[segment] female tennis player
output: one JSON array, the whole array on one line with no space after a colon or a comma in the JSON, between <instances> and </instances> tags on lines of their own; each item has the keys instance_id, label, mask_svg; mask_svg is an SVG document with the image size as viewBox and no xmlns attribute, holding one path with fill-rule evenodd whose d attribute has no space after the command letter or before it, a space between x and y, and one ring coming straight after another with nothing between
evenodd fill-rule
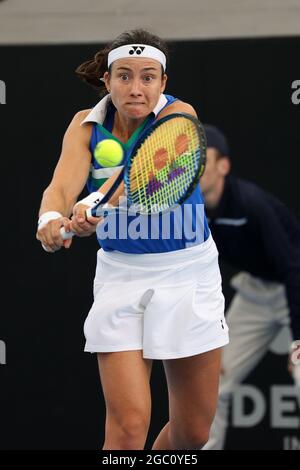
<instances>
[{"instance_id":1,"label":"female tennis player","mask_svg":"<svg viewBox=\"0 0 300 470\"><path fill-rule=\"evenodd\" d=\"M162 360L167 380L169 399L169 420L155 440L152 449L199 449L206 443L216 407L220 366L221 347L228 343L228 331L224 316L224 305L218 261L218 254L204 215L202 194L199 185L179 209L181 216L185 207L192 207L192 224L202 223L202 232L193 239L187 237L182 229L179 236L173 228L185 222L174 213L170 220L171 225L168 237L161 228L156 238L149 232L146 237L113 237L101 238L101 248L98 252L96 273L94 283L94 302L84 325L86 341L85 351L97 353L101 380L106 406L106 431L103 449L143 449L148 433L151 411L150 377L153 358ZM95 55L94 59L79 66L77 73L84 81L103 90L105 95L92 110L81 111L76 114L64 136L62 153L50 184L43 194L37 236L47 251L54 252L63 246L69 248L73 240L64 241L59 231L63 225L66 231L72 230L79 236L88 236L96 231L98 218L91 217L85 218L85 209L93 204L95 192L118 169L101 167L93 155L96 144L106 138L116 138L126 150L130 149L141 133L156 120L173 113L197 114L190 105L163 93L166 86L167 46L161 39L143 30L134 30L124 33ZM90 196L75 203L87 180Z\"/></svg>"}]
</instances>

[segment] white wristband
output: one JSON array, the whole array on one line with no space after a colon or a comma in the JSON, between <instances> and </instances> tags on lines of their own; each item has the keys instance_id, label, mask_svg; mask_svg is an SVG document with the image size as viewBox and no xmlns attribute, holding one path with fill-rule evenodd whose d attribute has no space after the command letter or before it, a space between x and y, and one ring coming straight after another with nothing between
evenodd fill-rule
<instances>
[{"instance_id":1,"label":"white wristband","mask_svg":"<svg viewBox=\"0 0 300 470\"><path fill-rule=\"evenodd\" d=\"M55 211L50 211L43 213L39 218L38 223L38 227L39 229L46 225L50 220L54 220L63 217L59 212Z\"/></svg>"},{"instance_id":2,"label":"white wristband","mask_svg":"<svg viewBox=\"0 0 300 470\"><path fill-rule=\"evenodd\" d=\"M54 220L63 217L59 212L55 211L47 211L40 216L38 220L38 229L40 229L46 225L50 220ZM42 244L43 249L48 252L51 252L51 250L49 250Z\"/></svg>"},{"instance_id":3,"label":"white wristband","mask_svg":"<svg viewBox=\"0 0 300 470\"><path fill-rule=\"evenodd\" d=\"M74 207L75 207L79 204L83 204L89 206L89 208L92 208L102 200L104 196L105 195L100 192L96 191L97 192L93 192L86 197L77 202Z\"/></svg>"}]
</instances>

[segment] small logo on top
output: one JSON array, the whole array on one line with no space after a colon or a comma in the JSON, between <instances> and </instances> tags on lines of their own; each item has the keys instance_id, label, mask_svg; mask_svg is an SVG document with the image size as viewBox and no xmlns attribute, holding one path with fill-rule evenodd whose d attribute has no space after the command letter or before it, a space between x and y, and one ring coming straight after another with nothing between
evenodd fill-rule
<instances>
[{"instance_id":1,"label":"small logo on top","mask_svg":"<svg viewBox=\"0 0 300 470\"><path fill-rule=\"evenodd\" d=\"M138 55L142 54L143 50L144 52L145 47L141 46L131 46L133 47L129 50L129 54L132 55Z\"/></svg>"}]
</instances>

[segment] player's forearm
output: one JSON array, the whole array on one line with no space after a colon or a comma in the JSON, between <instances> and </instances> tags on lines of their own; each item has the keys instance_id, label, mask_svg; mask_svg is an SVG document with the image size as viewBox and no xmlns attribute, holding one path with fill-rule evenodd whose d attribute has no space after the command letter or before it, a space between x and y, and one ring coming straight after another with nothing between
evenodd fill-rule
<instances>
[{"instance_id":1,"label":"player's forearm","mask_svg":"<svg viewBox=\"0 0 300 470\"><path fill-rule=\"evenodd\" d=\"M123 181L120 185L120 186L112 196L109 201L109 205L110 204L114 206L118 206L119 204L119 197L120 199L123 195L124 197L124 183Z\"/></svg>"},{"instance_id":2,"label":"player's forearm","mask_svg":"<svg viewBox=\"0 0 300 470\"><path fill-rule=\"evenodd\" d=\"M99 189L99 190L102 194L106 194L110 189L116 180L120 173L120 171L116 171ZM122 182L118 188L114 193L110 199L108 204L111 204L115 206L117 206L119 201L119 198L124 195L124 182Z\"/></svg>"},{"instance_id":3,"label":"player's forearm","mask_svg":"<svg viewBox=\"0 0 300 470\"><path fill-rule=\"evenodd\" d=\"M77 200L73 197L65 194L62 189L54 187L50 185L44 192L39 212L39 215L49 211L56 211L60 213L64 216L69 217L72 212L73 207L76 201Z\"/></svg>"}]
</instances>

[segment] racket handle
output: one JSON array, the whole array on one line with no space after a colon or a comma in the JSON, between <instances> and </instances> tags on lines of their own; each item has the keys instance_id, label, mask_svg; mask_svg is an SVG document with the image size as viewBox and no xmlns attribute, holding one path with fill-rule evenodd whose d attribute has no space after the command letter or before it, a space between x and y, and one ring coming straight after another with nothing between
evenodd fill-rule
<instances>
[{"instance_id":1,"label":"racket handle","mask_svg":"<svg viewBox=\"0 0 300 470\"><path fill-rule=\"evenodd\" d=\"M96 205L93 207L86 209L86 218L93 217L100 217L106 213L111 212L109 211L114 212L116 208L110 204L108 203L106 203L101 206L97 205Z\"/></svg>"},{"instance_id":2,"label":"racket handle","mask_svg":"<svg viewBox=\"0 0 300 470\"><path fill-rule=\"evenodd\" d=\"M66 232L64 227L61 227L60 229L60 233L63 239L63 240L67 240L71 238L75 235L75 233L71 231L70 232ZM98 216L97 211L97 207L99 206L94 206L96 207L93 207L86 209L86 218L91 217L96 217ZM109 207L109 204L107 203L103 205L102 209Z\"/></svg>"},{"instance_id":3,"label":"racket handle","mask_svg":"<svg viewBox=\"0 0 300 470\"><path fill-rule=\"evenodd\" d=\"M68 232L66 232L64 227L61 227L60 229L60 233L63 239L63 240L67 240L73 237L76 234L72 231ZM86 211L86 218L94 216L93 215L93 208L88 208Z\"/></svg>"},{"instance_id":4,"label":"racket handle","mask_svg":"<svg viewBox=\"0 0 300 470\"><path fill-rule=\"evenodd\" d=\"M70 231L71 232L66 232L64 227L61 227L60 229L60 233L63 239L63 240L67 240L71 238L75 235L74 232Z\"/></svg>"},{"instance_id":5,"label":"racket handle","mask_svg":"<svg viewBox=\"0 0 300 470\"><path fill-rule=\"evenodd\" d=\"M74 236L74 232L66 232L64 227L61 227L60 229L60 233L63 239L63 240L67 240L73 237ZM50 250L48 250L44 244L42 244L42 248L47 252L53 252Z\"/></svg>"},{"instance_id":6,"label":"racket handle","mask_svg":"<svg viewBox=\"0 0 300 470\"><path fill-rule=\"evenodd\" d=\"M87 209L86 210L86 218L92 217L94 216L93 212L93 208L92 207Z\"/></svg>"}]
</instances>

